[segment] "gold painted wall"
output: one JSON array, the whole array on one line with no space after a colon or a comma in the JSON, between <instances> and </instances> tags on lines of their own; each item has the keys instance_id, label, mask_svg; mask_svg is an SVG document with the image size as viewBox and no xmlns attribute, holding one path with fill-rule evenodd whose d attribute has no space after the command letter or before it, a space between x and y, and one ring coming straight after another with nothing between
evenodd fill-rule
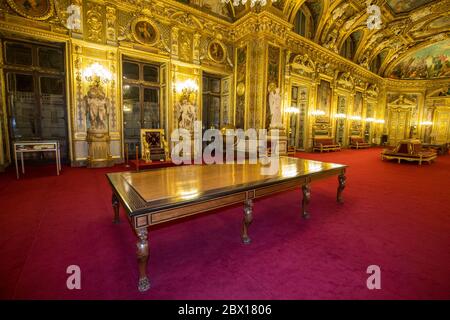
<instances>
[{"instance_id":1,"label":"gold painted wall","mask_svg":"<svg viewBox=\"0 0 450 320\"><path fill-rule=\"evenodd\" d=\"M52 9L45 17L27 16L13 8L5 1L0 2L0 38L65 44L67 103L70 161L73 166L85 165L88 156L85 96L89 87L82 72L93 63L98 63L111 72L112 80L104 86L110 103L109 118L110 153L115 162L123 161L124 154L123 133L122 62L125 57L159 64L166 80L161 101L165 113L163 125L167 135L177 126L176 116L180 96L175 89L177 83L190 79L200 86L194 98L197 119L201 121L202 111L201 86L203 73L213 74L226 79L221 112L221 124L235 125L241 128L266 128L270 118L267 99L269 84L274 83L282 92L282 111L291 106L291 90L293 85L306 87L308 92L304 115L305 149L311 150L313 136L318 130L334 137L338 126L344 123L342 144L346 146L350 135L357 131L363 134L369 117L385 121L385 123L371 123L367 139L376 143L383 132L388 133L389 107L390 99L403 93L417 95L417 101L413 122L417 127L412 131L414 136L421 137L427 132L421 123L428 119L432 123L430 134L439 140L450 139L444 134L447 118L446 113L450 99L442 94L444 88L449 86L450 80L429 81L425 80L411 81L387 80L319 45L293 32L291 18L270 7L256 10L245 9L234 23L174 1L126 0L122 1L102 0L48 0ZM0 169L10 163L7 111L3 73L4 63L0 57L0 78L1 82L0 101L1 110ZM330 84L330 104L324 116L315 116L319 103L319 84L322 79ZM345 113L347 118L340 123L337 118L339 96L345 97ZM352 119L357 91L361 98L360 120ZM71 5L80 10L80 25L73 24L73 13L66 10ZM282 114L287 133L289 131L289 115ZM0 46L1 57L5 53Z\"/></svg>"}]
</instances>

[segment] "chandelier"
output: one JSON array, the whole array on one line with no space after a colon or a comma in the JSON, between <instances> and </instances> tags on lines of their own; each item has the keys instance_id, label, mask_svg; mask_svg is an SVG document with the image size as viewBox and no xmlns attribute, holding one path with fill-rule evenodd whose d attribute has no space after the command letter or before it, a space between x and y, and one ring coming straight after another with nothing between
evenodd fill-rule
<instances>
[{"instance_id":1,"label":"chandelier","mask_svg":"<svg viewBox=\"0 0 450 320\"><path fill-rule=\"evenodd\" d=\"M230 3L230 2L236 7L240 5L240 4L244 5L248 2L250 2L250 7L254 7L256 4L260 4L260 6L264 6L267 4L267 0L221 0L222 3ZM278 1L279 0L273 0L270 2L274 3Z\"/></svg>"}]
</instances>

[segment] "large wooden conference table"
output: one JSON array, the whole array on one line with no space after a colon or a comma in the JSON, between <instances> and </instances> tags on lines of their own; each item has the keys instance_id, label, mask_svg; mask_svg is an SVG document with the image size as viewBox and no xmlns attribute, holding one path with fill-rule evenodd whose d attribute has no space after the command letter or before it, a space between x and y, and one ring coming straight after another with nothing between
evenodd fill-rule
<instances>
[{"instance_id":1,"label":"large wooden conference table","mask_svg":"<svg viewBox=\"0 0 450 320\"><path fill-rule=\"evenodd\" d=\"M252 209L254 199L271 195L275 193L302 187L303 196L301 213L304 218L308 218L307 207L310 200L310 183L316 180L338 175L337 202L343 203L342 192L345 187L346 179L345 175L346 165L330 163L287 157L279 157L279 169L276 174L266 175L262 173L263 165L246 163L240 164L187 165L136 172L128 172L108 173L107 177L112 188L112 203L114 210L114 222L119 223L119 202L123 205L128 219L138 238L137 245L137 253L139 272L138 291L147 291L151 286L146 272L149 253L147 227L168 221L235 204L243 203L244 211L241 235L243 243L249 244L251 240L248 234L249 226L253 220Z\"/></svg>"}]
</instances>

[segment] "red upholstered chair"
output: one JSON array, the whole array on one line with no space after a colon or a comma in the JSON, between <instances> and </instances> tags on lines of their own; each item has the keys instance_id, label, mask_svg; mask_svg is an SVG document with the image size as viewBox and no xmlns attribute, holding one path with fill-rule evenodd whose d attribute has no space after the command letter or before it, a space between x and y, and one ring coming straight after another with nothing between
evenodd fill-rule
<instances>
[{"instance_id":1,"label":"red upholstered chair","mask_svg":"<svg viewBox=\"0 0 450 320\"><path fill-rule=\"evenodd\" d=\"M313 151L321 151L319 152L328 151L340 151L341 147L340 143L336 143L332 137L326 136L315 136L314 139L314 144Z\"/></svg>"},{"instance_id":2,"label":"red upholstered chair","mask_svg":"<svg viewBox=\"0 0 450 320\"><path fill-rule=\"evenodd\" d=\"M437 155L436 151L431 151L427 149L422 148L422 145L420 141L415 139L409 139L399 142L398 145L393 149L385 149L381 154L382 160L388 159L386 160L397 159L399 164L402 160L413 161L417 161L421 165L424 160L429 163L435 159L436 159Z\"/></svg>"},{"instance_id":3,"label":"red upholstered chair","mask_svg":"<svg viewBox=\"0 0 450 320\"><path fill-rule=\"evenodd\" d=\"M350 148L354 148L358 149L365 148L369 148L370 146L370 144L366 142L365 142L363 138L359 136L351 136L350 139Z\"/></svg>"}]
</instances>

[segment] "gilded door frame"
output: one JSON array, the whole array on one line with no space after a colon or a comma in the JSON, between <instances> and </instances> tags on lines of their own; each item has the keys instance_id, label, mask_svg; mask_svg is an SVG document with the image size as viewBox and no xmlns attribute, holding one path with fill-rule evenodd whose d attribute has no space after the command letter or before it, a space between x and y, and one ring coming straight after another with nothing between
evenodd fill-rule
<instances>
[{"instance_id":1,"label":"gilded door frame","mask_svg":"<svg viewBox=\"0 0 450 320\"><path fill-rule=\"evenodd\" d=\"M344 129L342 147L348 147L349 143L349 128L351 120L347 119L349 114L352 106L353 106L353 98L352 91L337 87L333 92L334 97L332 107L331 117L332 125L332 130L334 138L336 138L337 123L338 119L335 118L337 111L339 99L339 96L344 96L346 99L346 105L344 113L345 113L347 117L344 119Z\"/></svg>"},{"instance_id":2,"label":"gilded door frame","mask_svg":"<svg viewBox=\"0 0 450 320\"><path fill-rule=\"evenodd\" d=\"M117 81L117 92L118 97L115 98L119 101L118 112L120 124L121 154L123 160L125 156L124 130L123 121L123 96L122 92L123 82L123 61L129 59L134 59L141 62L155 63L160 65L160 71L163 64L165 67L164 74L164 78L166 82L165 86L161 86L160 92L166 96L165 100L165 105L163 105L161 97L160 98L160 111L165 108L166 109L163 127L166 133L166 138L170 139L169 130L169 113L171 109L169 107L171 99L168 88L170 87L171 83L169 76L170 63L170 59L164 56L125 47L119 47L118 50ZM160 73L160 77L162 77L163 73Z\"/></svg>"},{"instance_id":3,"label":"gilded door frame","mask_svg":"<svg viewBox=\"0 0 450 320\"><path fill-rule=\"evenodd\" d=\"M291 106L292 104L292 86L301 87L306 87L308 91L308 97L306 105L305 114L305 123L303 136L304 140L304 151L309 150L312 146L312 131L310 117L310 113L311 109L314 104L315 99L317 92L317 85L312 79L295 74L291 73L289 81L288 89L288 105ZM286 121L286 133L290 131L290 122ZM288 117L285 117L287 120Z\"/></svg>"},{"instance_id":4,"label":"gilded door frame","mask_svg":"<svg viewBox=\"0 0 450 320\"><path fill-rule=\"evenodd\" d=\"M450 141L450 106L439 106L434 110L433 121L433 125L431 133L433 137L433 138L432 142L440 144L443 143L449 143ZM437 136L435 137L433 136L434 132L435 131L439 130L441 126L445 128L446 125L447 127L446 137L445 141L443 140L437 140ZM441 114L444 114L448 116L447 123L442 123L442 118L440 118Z\"/></svg>"},{"instance_id":5,"label":"gilded door frame","mask_svg":"<svg viewBox=\"0 0 450 320\"><path fill-rule=\"evenodd\" d=\"M405 126L404 124L405 129L405 133L403 138L399 140L408 138L407 135L408 131L407 133L408 128L410 128L411 124L411 115L413 107L409 106L388 106L388 119L387 123L388 137L388 143L389 145L393 145L393 143L391 137L391 126L392 118L391 114L394 112L399 113L404 112L406 113ZM399 141L398 139L393 142L397 143Z\"/></svg>"},{"instance_id":6,"label":"gilded door frame","mask_svg":"<svg viewBox=\"0 0 450 320\"><path fill-rule=\"evenodd\" d=\"M366 95L365 102L365 113L366 117L364 119L364 124L363 128L364 128L363 132L364 132L366 123L368 106L369 104L373 105L372 115L371 118L376 119L377 119L377 99L373 97L367 97ZM375 139L374 135L376 124L377 123L371 122L370 124L369 139L368 143L372 144L372 140Z\"/></svg>"}]
</instances>

